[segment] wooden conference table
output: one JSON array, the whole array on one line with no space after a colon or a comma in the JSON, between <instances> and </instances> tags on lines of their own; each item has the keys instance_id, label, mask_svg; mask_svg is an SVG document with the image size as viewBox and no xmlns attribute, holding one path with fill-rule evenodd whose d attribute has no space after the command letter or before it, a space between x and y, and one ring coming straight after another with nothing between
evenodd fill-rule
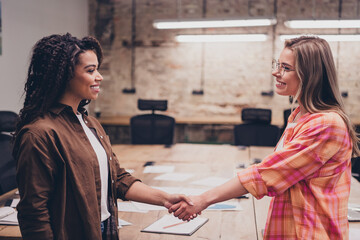
<instances>
[{"instance_id":1,"label":"wooden conference table","mask_svg":"<svg viewBox=\"0 0 360 240\"><path fill-rule=\"evenodd\" d=\"M170 148L166 148L161 145L114 145L113 149L118 157L122 167L135 170L133 175L140 178L145 183L151 186L168 187L179 187L200 188L200 186L193 185L191 182L209 177L213 177L232 178L240 169L236 167L240 164L249 164L253 158L263 158L268 154L272 152L273 148L262 147L239 148L235 146L227 145L179 144L175 144ZM270 198L265 197L261 200L257 200L251 196L247 199L235 199L240 203L243 210L239 211L211 211L207 210L203 211L202 216L209 218L209 221L191 236L186 236L162 234L144 233L139 231L149 225L168 212L163 210L150 211L146 213L124 212L119 212L119 217L133 224L130 226L125 226L120 229L120 239L125 240L166 240L189 239L223 239L221 240L246 239L251 240L258 239L262 239L262 231L265 226L266 219ZM174 172L181 173L190 173L194 174L190 179L180 182L154 180L154 178L161 174L151 173L143 173L143 164L148 161L154 161L156 165L170 165L175 166ZM21 239L20 232L18 226L8 226L0 225L0 239ZM349 202L360 204L360 184L354 178ZM360 223L350 223L351 228L360 228ZM1 196L0 201L7 197L9 196Z\"/></svg>"}]
</instances>

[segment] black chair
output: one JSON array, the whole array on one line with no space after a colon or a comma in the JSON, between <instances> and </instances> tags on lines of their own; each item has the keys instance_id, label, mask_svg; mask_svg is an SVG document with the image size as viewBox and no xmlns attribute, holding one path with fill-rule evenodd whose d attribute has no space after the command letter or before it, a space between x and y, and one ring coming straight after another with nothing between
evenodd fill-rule
<instances>
[{"instance_id":1,"label":"black chair","mask_svg":"<svg viewBox=\"0 0 360 240\"><path fill-rule=\"evenodd\" d=\"M173 144L173 140L175 125L175 118L168 116L159 114L155 114L155 110L163 111L167 111L167 100L148 100L138 99L138 108L141 110L150 110L153 112L150 114L145 114L133 116L130 120L131 140L131 144L162 144L169 145Z\"/></svg>"},{"instance_id":2,"label":"black chair","mask_svg":"<svg viewBox=\"0 0 360 240\"><path fill-rule=\"evenodd\" d=\"M352 176L358 180L360 183L360 157L355 157L351 159L352 165ZM356 128L356 133L359 134L360 134L360 125L357 125ZM358 145L360 149L360 141L358 144Z\"/></svg>"},{"instance_id":3,"label":"black chair","mask_svg":"<svg viewBox=\"0 0 360 240\"><path fill-rule=\"evenodd\" d=\"M281 134L283 133L287 126L288 120L289 117L291 113L291 109L285 109L283 113L283 118L284 124L282 128L281 129Z\"/></svg>"},{"instance_id":4,"label":"black chair","mask_svg":"<svg viewBox=\"0 0 360 240\"><path fill-rule=\"evenodd\" d=\"M234 130L234 135L235 145L250 146L276 146L280 136L280 128L277 126L271 124L271 109L250 108L246 108L242 110L242 118L243 124L235 125Z\"/></svg>"},{"instance_id":5,"label":"black chair","mask_svg":"<svg viewBox=\"0 0 360 240\"><path fill-rule=\"evenodd\" d=\"M17 187L16 178L16 166L15 161L12 156L12 137L10 133L16 130L15 129L16 123L18 119L18 115L16 113L8 111L0 111L0 195L5 193Z\"/></svg>"}]
</instances>

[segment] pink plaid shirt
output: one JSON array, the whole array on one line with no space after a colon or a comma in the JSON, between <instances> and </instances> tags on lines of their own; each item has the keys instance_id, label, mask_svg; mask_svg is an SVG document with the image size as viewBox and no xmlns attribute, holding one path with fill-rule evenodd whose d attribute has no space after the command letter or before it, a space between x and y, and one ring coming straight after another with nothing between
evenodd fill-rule
<instances>
[{"instance_id":1,"label":"pink plaid shirt","mask_svg":"<svg viewBox=\"0 0 360 240\"><path fill-rule=\"evenodd\" d=\"M277 239L348 239L348 232L347 207L350 190L351 178L351 165L352 143L345 124L341 117L335 112L306 114L301 117L295 126L289 126L284 133L284 145L282 149L273 153L265 158L260 164L253 165L238 174L239 179L244 187L254 196L259 199L266 195L272 197L267 219L264 235L264 239L272 240ZM296 108L289 118L291 123L300 109Z\"/></svg>"}]
</instances>

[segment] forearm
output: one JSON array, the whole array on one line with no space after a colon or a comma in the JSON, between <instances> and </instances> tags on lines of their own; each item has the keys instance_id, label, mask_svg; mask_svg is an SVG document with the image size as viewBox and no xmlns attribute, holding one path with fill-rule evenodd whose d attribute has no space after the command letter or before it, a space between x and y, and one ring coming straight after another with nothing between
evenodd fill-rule
<instances>
[{"instance_id":1,"label":"forearm","mask_svg":"<svg viewBox=\"0 0 360 240\"><path fill-rule=\"evenodd\" d=\"M167 193L157 189L152 188L140 182L134 182L128 190L125 196L126 199L145 203L157 205L164 206L165 202L169 201L170 197L171 196Z\"/></svg>"},{"instance_id":2,"label":"forearm","mask_svg":"<svg viewBox=\"0 0 360 240\"><path fill-rule=\"evenodd\" d=\"M224 201L237 197L241 196L249 192L243 187L237 176L227 182L208 191L200 195L201 198L207 206L211 205L212 204Z\"/></svg>"}]
</instances>

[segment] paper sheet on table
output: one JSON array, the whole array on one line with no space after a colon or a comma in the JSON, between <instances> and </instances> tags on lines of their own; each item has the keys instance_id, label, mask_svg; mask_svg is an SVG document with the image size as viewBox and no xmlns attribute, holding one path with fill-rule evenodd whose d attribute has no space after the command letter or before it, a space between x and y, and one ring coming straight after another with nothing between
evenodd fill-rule
<instances>
[{"instance_id":1,"label":"paper sheet on table","mask_svg":"<svg viewBox=\"0 0 360 240\"><path fill-rule=\"evenodd\" d=\"M156 180L176 181L184 181L192 177L193 175L194 174L182 173L166 173L161 175L160 175L154 178Z\"/></svg>"},{"instance_id":2,"label":"paper sheet on table","mask_svg":"<svg viewBox=\"0 0 360 240\"><path fill-rule=\"evenodd\" d=\"M124 170L131 174L135 172L135 170L133 169L126 169Z\"/></svg>"},{"instance_id":3,"label":"paper sheet on table","mask_svg":"<svg viewBox=\"0 0 360 240\"><path fill-rule=\"evenodd\" d=\"M118 218L118 228L122 228L124 226L128 226L133 224L122 219Z\"/></svg>"},{"instance_id":4,"label":"paper sheet on table","mask_svg":"<svg viewBox=\"0 0 360 240\"><path fill-rule=\"evenodd\" d=\"M175 166L170 166L160 165L158 166L147 166L144 168L143 173L166 173L173 172L175 168Z\"/></svg>"},{"instance_id":5,"label":"paper sheet on table","mask_svg":"<svg viewBox=\"0 0 360 240\"><path fill-rule=\"evenodd\" d=\"M17 212L16 210L10 207L1 207L0 210L1 219L0 220L0 224L7 225L18 225Z\"/></svg>"},{"instance_id":6,"label":"paper sheet on table","mask_svg":"<svg viewBox=\"0 0 360 240\"><path fill-rule=\"evenodd\" d=\"M360 235L360 229L358 228L354 228L350 227L349 230L349 240L358 240Z\"/></svg>"},{"instance_id":7,"label":"paper sheet on table","mask_svg":"<svg viewBox=\"0 0 360 240\"><path fill-rule=\"evenodd\" d=\"M149 204L143 203L132 201L132 202L136 207L137 208L140 210L144 211L161 210L168 210L165 207L156 205Z\"/></svg>"},{"instance_id":8,"label":"paper sheet on table","mask_svg":"<svg viewBox=\"0 0 360 240\"><path fill-rule=\"evenodd\" d=\"M122 201L118 200L118 211L127 212L132 212L145 213L149 212L147 210L143 210L136 207L137 206L132 203L134 202L128 201Z\"/></svg>"},{"instance_id":9,"label":"paper sheet on table","mask_svg":"<svg viewBox=\"0 0 360 240\"><path fill-rule=\"evenodd\" d=\"M140 232L161 233L173 234L180 235L186 235L190 236L191 235L195 232L208 221L208 219L203 217L198 217L188 222L186 220L185 222L177 218L172 215L164 215L164 216L147 227ZM180 223L179 224L179 225L172 226L172 225Z\"/></svg>"},{"instance_id":10,"label":"paper sheet on table","mask_svg":"<svg viewBox=\"0 0 360 240\"><path fill-rule=\"evenodd\" d=\"M360 211L360 204L348 203L348 208L351 209L355 210L356 211Z\"/></svg>"},{"instance_id":11,"label":"paper sheet on table","mask_svg":"<svg viewBox=\"0 0 360 240\"><path fill-rule=\"evenodd\" d=\"M204 179L203 179L192 182L192 184L201 185L212 187L215 187L222 184L226 182L231 179L216 177L209 177Z\"/></svg>"},{"instance_id":12,"label":"paper sheet on table","mask_svg":"<svg viewBox=\"0 0 360 240\"><path fill-rule=\"evenodd\" d=\"M241 206L240 202L234 201L224 201L226 202L222 202L210 205L209 207L204 210L210 210L227 211L239 211L243 210L242 206Z\"/></svg>"},{"instance_id":13,"label":"paper sheet on table","mask_svg":"<svg viewBox=\"0 0 360 240\"><path fill-rule=\"evenodd\" d=\"M12 200L10 207L16 208L16 207L20 200L19 198L16 198Z\"/></svg>"}]
</instances>

